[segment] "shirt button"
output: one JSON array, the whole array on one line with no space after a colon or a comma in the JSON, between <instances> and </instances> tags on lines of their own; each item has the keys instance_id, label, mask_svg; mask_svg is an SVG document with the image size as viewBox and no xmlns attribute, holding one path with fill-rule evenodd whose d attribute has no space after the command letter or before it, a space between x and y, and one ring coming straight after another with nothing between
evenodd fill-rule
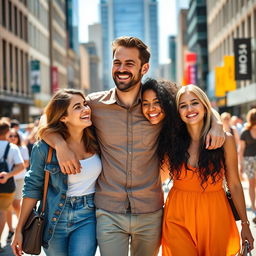
<instances>
[{"instance_id":1,"label":"shirt button","mask_svg":"<svg viewBox=\"0 0 256 256\"><path fill-rule=\"evenodd\" d=\"M56 215L60 215L60 211L58 210L56 210L55 213Z\"/></svg>"},{"instance_id":2,"label":"shirt button","mask_svg":"<svg viewBox=\"0 0 256 256\"><path fill-rule=\"evenodd\" d=\"M58 218L53 217L52 220L53 221L55 222L57 219Z\"/></svg>"},{"instance_id":3,"label":"shirt button","mask_svg":"<svg viewBox=\"0 0 256 256\"><path fill-rule=\"evenodd\" d=\"M61 203L59 205L60 207L64 207L62 206L65 204Z\"/></svg>"},{"instance_id":4,"label":"shirt button","mask_svg":"<svg viewBox=\"0 0 256 256\"><path fill-rule=\"evenodd\" d=\"M65 199L66 197L65 193L64 195L63 193L61 196L62 199Z\"/></svg>"}]
</instances>

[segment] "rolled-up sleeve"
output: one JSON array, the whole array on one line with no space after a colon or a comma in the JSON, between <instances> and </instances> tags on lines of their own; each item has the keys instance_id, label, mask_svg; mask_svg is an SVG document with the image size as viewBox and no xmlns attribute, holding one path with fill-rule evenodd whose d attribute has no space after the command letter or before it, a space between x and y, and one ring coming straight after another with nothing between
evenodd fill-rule
<instances>
[{"instance_id":1,"label":"rolled-up sleeve","mask_svg":"<svg viewBox=\"0 0 256 256\"><path fill-rule=\"evenodd\" d=\"M42 150L43 144L39 142L34 145L32 150L31 157L31 163L29 171L28 170L25 177L25 181L23 189L23 198L28 198L41 199L43 194L44 178L45 171L44 173L45 161L46 157L45 150Z\"/></svg>"}]
</instances>

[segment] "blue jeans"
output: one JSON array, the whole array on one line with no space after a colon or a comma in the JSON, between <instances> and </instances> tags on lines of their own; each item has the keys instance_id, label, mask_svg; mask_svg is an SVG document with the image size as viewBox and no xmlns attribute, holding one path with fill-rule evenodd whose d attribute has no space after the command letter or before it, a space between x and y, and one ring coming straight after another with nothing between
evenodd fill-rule
<instances>
[{"instance_id":1,"label":"blue jeans","mask_svg":"<svg viewBox=\"0 0 256 256\"><path fill-rule=\"evenodd\" d=\"M94 256L96 251L97 244L96 237L96 221L94 201L94 193L89 195L76 197L68 197L65 207L61 215L54 231L53 238L49 241L49 245L48 249L44 248L44 250L47 256Z\"/></svg>"}]
</instances>

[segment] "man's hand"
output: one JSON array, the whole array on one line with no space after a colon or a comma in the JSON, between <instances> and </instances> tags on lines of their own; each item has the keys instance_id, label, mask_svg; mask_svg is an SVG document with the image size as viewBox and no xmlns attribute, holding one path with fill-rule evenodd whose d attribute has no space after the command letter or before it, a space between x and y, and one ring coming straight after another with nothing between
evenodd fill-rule
<instances>
[{"instance_id":1,"label":"man's hand","mask_svg":"<svg viewBox=\"0 0 256 256\"><path fill-rule=\"evenodd\" d=\"M211 128L206 137L206 149L210 149L208 150L220 148L224 143L225 141L225 135L222 124L215 125L215 126Z\"/></svg>"},{"instance_id":2,"label":"man's hand","mask_svg":"<svg viewBox=\"0 0 256 256\"><path fill-rule=\"evenodd\" d=\"M5 172L1 172L0 175L0 184L5 184L9 178L9 173Z\"/></svg>"},{"instance_id":3,"label":"man's hand","mask_svg":"<svg viewBox=\"0 0 256 256\"><path fill-rule=\"evenodd\" d=\"M62 173L67 174L75 174L80 173L81 166L79 161L76 157L73 151L70 150L66 143L62 143L58 145L56 145L56 155L61 169Z\"/></svg>"}]
</instances>

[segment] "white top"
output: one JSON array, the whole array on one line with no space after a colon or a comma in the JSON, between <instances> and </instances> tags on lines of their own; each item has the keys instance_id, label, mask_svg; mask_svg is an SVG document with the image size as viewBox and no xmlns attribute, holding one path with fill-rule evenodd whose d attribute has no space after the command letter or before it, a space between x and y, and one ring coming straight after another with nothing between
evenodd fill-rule
<instances>
[{"instance_id":1,"label":"white top","mask_svg":"<svg viewBox=\"0 0 256 256\"><path fill-rule=\"evenodd\" d=\"M68 185L67 196L81 196L93 193L95 192L95 184L97 179L101 172L102 168L101 160L98 154L94 154L94 155L86 159L80 160L81 166L82 166L81 171L80 173L73 175L68 175Z\"/></svg>"},{"instance_id":2,"label":"white top","mask_svg":"<svg viewBox=\"0 0 256 256\"><path fill-rule=\"evenodd\" d=\"M6 159L9 168L9 172L11 171L13 166L24 162L21 155L19 148L14 144L10 143L10 146L7 158L7 161ZM3 161L3 158L6 147L8 143L8 141L6 141L0 140L0 161Z\"/></svg>"},{"instance_id":3,"label":"white top","mask_svg":"<svg viewBox=\"0 0 256 256\"><path fill-rule=\"evenodd\" d=\"M21 155L24 161L25 160L29 160L29 154L28 149L27 147L23 145L24 146L19 146L19 149L21 153ZM22 171L16 175L14 177L15 180L22 179L24 179L26 173L26 169L22 169L24 170Z\"/></svg>"}]
</instances>

